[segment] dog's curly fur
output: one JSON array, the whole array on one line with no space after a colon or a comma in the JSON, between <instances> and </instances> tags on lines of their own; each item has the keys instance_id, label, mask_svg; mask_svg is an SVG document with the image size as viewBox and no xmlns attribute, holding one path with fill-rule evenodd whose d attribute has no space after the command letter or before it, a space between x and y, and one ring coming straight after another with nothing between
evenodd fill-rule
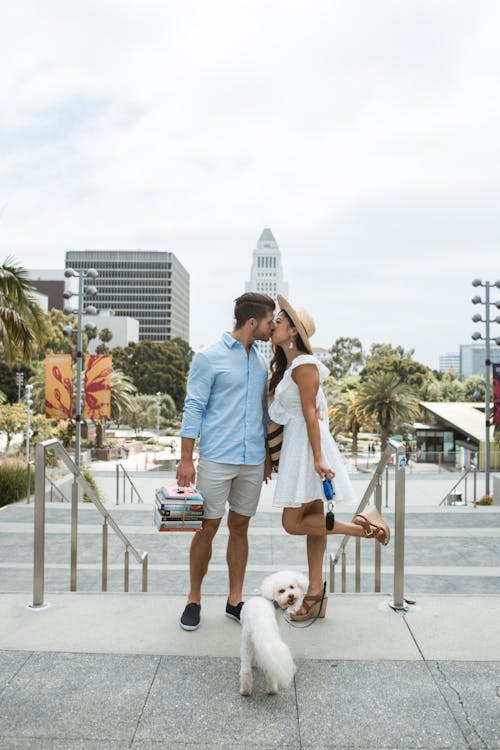
<instances>
[{"instance_id":1,"label":"dog's curly fur","mask_svg":"<svg viewBox=\"0 0 500 750\"><path fill-rule=\"evenodd\" d=\"M253 662L264 671L266 679L266 690L268 694L277 694L279 687L286 688L291 684L295 671L295 666L290 650L280 637L274 602L282 609L293 611L299 607L308 586L308 579L297 571L280 571L265 578L261 585L261 596L253 597L244 604L241 614L242 633L240 651L240 694L251 695L253 682L252 667Z\"/></svg>"}]
</instances>

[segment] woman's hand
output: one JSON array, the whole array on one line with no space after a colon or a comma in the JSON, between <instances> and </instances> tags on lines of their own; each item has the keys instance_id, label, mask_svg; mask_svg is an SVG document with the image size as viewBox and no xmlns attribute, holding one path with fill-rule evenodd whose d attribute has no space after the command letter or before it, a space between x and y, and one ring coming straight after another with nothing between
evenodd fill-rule
<instances>
[{"instance_id":1,"label":"woman's hand","mask_svg":"<svg viewBox=\"0 0 500 750\"><path fill-rule=\"evenodd\" d=\"M315 470L320 476L322 480L325 478L329 479L333 479L335 475L331 468L324 464L322 460L318 461L315 461Z\"/></svg>"}]
</instances>

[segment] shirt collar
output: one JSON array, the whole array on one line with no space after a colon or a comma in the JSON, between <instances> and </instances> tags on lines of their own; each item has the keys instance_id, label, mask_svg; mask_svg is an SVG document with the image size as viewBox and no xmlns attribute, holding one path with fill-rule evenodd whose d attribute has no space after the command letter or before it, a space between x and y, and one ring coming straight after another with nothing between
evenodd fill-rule
<instances>
[{"instance_id":1,"label":"shirt collar","mask_svg":"<svg viewBox=\"0 0 500 750\"><path fill-rule=\"evenodd\" d=\"M236 344L244 349L243 344L232 336L231 333L226 331L222 336L222 341L227 348L232 349ZM258 350L257 342L254 342L250 348L254 350Z\"/></svg>"}]
</instances>

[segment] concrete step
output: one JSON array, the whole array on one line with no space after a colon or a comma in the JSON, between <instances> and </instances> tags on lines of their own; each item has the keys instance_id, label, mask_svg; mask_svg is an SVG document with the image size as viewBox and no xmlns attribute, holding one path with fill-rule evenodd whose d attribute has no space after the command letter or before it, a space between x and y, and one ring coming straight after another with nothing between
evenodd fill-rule
<instances>
[{"instance_id":1,"label":"concrete step","mask_svg":"<svg viewBox=\"0 0 500 750\"><path fill-rule=\"evenodd\" d=\"M495 594L499 591L500 568L500 513L488 508L460 510L408 511L406 518L405 558L406 572L405 590L410 594L430 593L463 594ZM149 592L183 595L188 586L190 534L158 533L153 526L151 508L139 505L125 506L109 506L110 512L139 551L149 551ZM258 512L250 525L250 550L244 594L252 594L266 574L285 567L305 568L305 542L303 538L289 536L282 530L279 512L269 509ZM0 591L32 591L33 532L33 505L17 504L3 508L0 513ZM68 504L53 503L46 507L46 586L48 591L66 591L69 587L70 533L70 508ZM99 591L101 586L101 517L93 506L83 503L79 505L78 591ZM224 520L214 541L212 561L203 587L206 593L224 595L227 589L226 550L227 530ZM109 568L108 591L123 591L123 547L110 531L108 556ZM362 544L362 591L373 591L373 542L367 541ZM382 548L382 591L392 592L393 548ZM354 543L348 546L347 590L354 590L353 567ZM141 571L131 562L130 590L141 591ZM328 554L336 551L340 538L332 535L328 540ZM393 511L384 511L390 526L393 522ZM339 518L349 520L351 513L336 513ZM325 559L325 577L328 573L328 563Z\"/></svg>"},{"instance_id":2,"label":"concrete step","mask_svg":"<svg viewBox=\"0 0 500 750\"><path fill-rule=\"evenodd\" d=\"M189 656L235 657L239 655L240 626L225 616L226 597L220 596L205 596L202 601L202 618L200 628L194 632L183 631L178 624L186 597L157 594L47 594L45 608L32 609L29 596L18 594L0 594L0 642L3 649L99 653L162 654ZM382 594L330 594L326 618L306 628L289 625L279 614L280 629L297 659L419 660L446 659L489 661L500 659L500 643L497 632L500 610L500 597L441 597L422 595L406 613L393 611L389 606L390 597ZM476 618L481 611L480 625Z\"/></svg>"}]
</instances>

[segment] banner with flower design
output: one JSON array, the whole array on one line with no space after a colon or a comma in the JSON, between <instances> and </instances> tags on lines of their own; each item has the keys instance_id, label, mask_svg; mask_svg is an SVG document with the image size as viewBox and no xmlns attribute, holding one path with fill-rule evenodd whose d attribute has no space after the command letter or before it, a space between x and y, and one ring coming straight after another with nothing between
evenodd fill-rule
<instances>
[{"instance_id":1,"label":"banner with flower design","mask_svg":"<svg viewBox=\"0 0 500 750\"><path fill-rule=\"evenodd\" d=\"M493 366L493 402L494 406L493 417L493 423L496 427L500 425L500 363L494 363Z\"/></svg>"},{"instance_id":2,"label":"banner with flower design","mask_svg":"<svg viewBox=\"0 0 500 750\"><path fill-rule=\"evenodd\" d=\"M45 357L45 414L47 418L54 419L67 419L72 417L73 399L72 358L70 354L52 354Z\"/></svg>"},{"instance_id":3,"label":"banner with flower design","mask_svg":"<svg viewBox=\"0 0 500 750\"><path fill-rule=\"evenodd\" d=\"M84 402L83 415L84 419L93 419L97 420L110 419L111 413L111 385L112 359L111 355L88 355L85 360Z\"/></svg>"}]
</instances>

